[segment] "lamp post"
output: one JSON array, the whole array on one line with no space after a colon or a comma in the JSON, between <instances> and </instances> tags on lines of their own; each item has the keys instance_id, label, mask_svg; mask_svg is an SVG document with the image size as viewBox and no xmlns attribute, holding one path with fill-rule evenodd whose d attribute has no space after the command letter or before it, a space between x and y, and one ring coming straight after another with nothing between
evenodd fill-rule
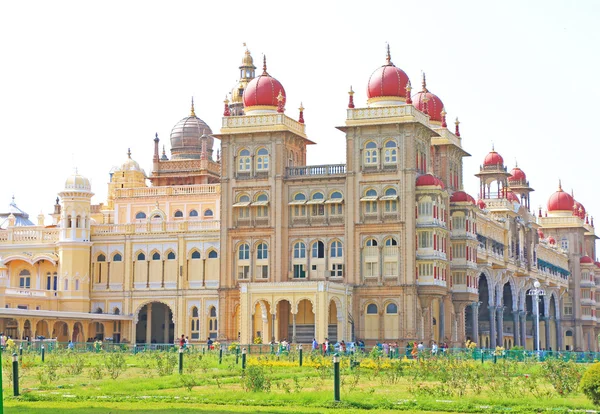
<instances>
[{"instance_id":1,"label":"lamp post","mask_svg":"<svg viewBox=\"0 0 600 414\"><path fill-rule=\"evenodd\" d=\"M19 396L19 383L18 362L18 357L17 352L13 353L13 388L14 396Z\"/></svg>"},{"instance_id":2,"label":"lamp post","mask_svg":"<svg viewBox=\"0 0 600 414\"><path fill-rule=\"evenodd\" d=\"M243 348L242 351L242 369L245 370L246 366L246 348Z\"/></svg>"},{"instance_id":3,"label":"lamp post","mask_svg":"<svg viewBox=\"0 0 600 414\"><path fill-rule=\"evenodd\" d=\"M339 355L336 352L333 356L334 379L334 401L339 402L340 400L340 361Z\"/></svg>"},{"instance_id":4,"label":"lamp post","mask_svg":"<svg viewBox=\"0 0 600 414\"><path fill-rule=\"evenodd\" d=\"M184 351L183 347L180 346L179 349L179 374L183 374L183 351Z\"/></svg>"},{"instance_id":5,"label":"lamp post","mask_svg":"<svg viewBox=\"0 0 600 414\"><path fill-rule=\"evenodd\" d=\"M540 282L536 280L534 283L534 288L529 290L527 294L532 297L533 303L533 308L535 315L536 319L535 323L536 323L535 329L536 337L535 350L539 351L540 347L539 326L539 297L545 295L545 291L540 288Z\"/></svg>"},{"instance_id":6,"label":"lamp post","mask_svg":"<svg viewBox=\"0 0 600 414\"><path fill-rule=\"evenodd\" d=\"M303 354L302 345L300 344L299 346L298 344L299 361L299 366L302 367L303 363Z\"/></svg>"}]
</instances>

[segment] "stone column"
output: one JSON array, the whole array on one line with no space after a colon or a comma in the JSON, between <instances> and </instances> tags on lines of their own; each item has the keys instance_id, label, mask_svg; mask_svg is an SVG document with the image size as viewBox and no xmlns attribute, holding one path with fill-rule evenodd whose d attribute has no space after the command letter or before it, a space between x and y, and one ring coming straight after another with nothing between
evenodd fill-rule
<instances>
[{"instance_id":1,"label":"stone column","mask_svg":"<svg viewBox=\"0 0 600 414\"><path fill-rule=\"evenodd\" d=\"M560 319L556 319L556 324L557 344L557 351L559 351L563 349L563 337L561 321Z\"/></svg>"},{"instance_id":2,"label":"stone column","mask_svg":"<svg viewBox=\"0 0 600 414\"><path fill-rule=\"evenodd\" d=\"M550 328L551 326L550 321L550 317L546 316L545 318L544 316L545 334L545 347L544 347L547 351L551 347L550 336Z\"/></svg>"},{"instance_id":3,"label":"stone column","mask_svg":"<svg viewBox=\"0 0 600 414\"><path fill-rule=\"evenodd\" d=\"M514 336L513 346L521 346L521 342L519 316L519 311L513 311L513 329L514 333L513 338Z\"/></svg>"},{"instance_id":4,"label":"stone column","mask_svg":"<svg viewBox=\"0 0 600 414\"><path fill-rule=\"evenodd\" d=\"M527 345L526 338L526 325L527 327L526 320L526 312L524 311L520 311L519 314L521 321L521 331L520 329L521 337L521 347L522 345L525 350Z\"/></svg>"},{"instance_id":5,"label":"stone column","mask_svg":"<svg viewBox=\"0 0 600 414\"><path fill-rule=\"evenodd\" d=\"M440 299L439 304L439 322L438 320L439 326L439 343L443 343L445 340L445 310L444 301Z\"/></svg>"},{"instance_id":6,"label":"stone column","mask_svg":"<svg viewBox=\"0 0 600 414\"><path fill-rule=\"evenodd\" d=\"M146 329L146 343L149 344L151 343L151 339L152 315L152 303L148 303L150 304L147 304L147 308Z\"/></svg>"},{"instance_id":7,"label":"stone column","mask_svg":"<svg viewBox=\"0 0 600 414\"><path fill-rule=\"evenodd\" d=\"M277 320L277 315L278 314L274 313L272 315L272 341L277 341L279 335L278 331Z\"/></svg>"},{"instance_id":8,"label":"stone column","mask_svg":"<svg viewBox=\"0 0 600 414\"><path fill-rule=\"evenodd\" d=\"M490 337L490 348L495 349L496 347L496 307L494 306L488 306L489 313L490 329L489 327Z\"/></svg>"},{"instance_id":9,"label":"stone column","mask_svg":"<svg viewBox=\"0 0 600 414\"><path fill-rule=\"evenodd\" d=\"M472 326L473 336L472 341L476 343L479 347L483 347L479 340L479 333L478 329L479 319L478 315L479 307L480 306L479 302L476 302L471 305L472 309Z\"/></svg>"},{"instance_id":10,"label":"stone column","mask_svg":"<svg viewBox=\"0 0 600 414\"><path fill-rule=\"evenodd\" d=\"M169 341L170 327L169 312L168 307L165 312L165 316L164 323L165 326L164 331L163 343L167 344L171 341ZM180 335L175 336L175 332L174 334L174 338L179 336Z\"/></svg>"},{"instance_id":11,"label":"stone column","mask_svg":"<svg viewBox=\"0 0 600 414\"><path fill-rule=\"evenodd\" d=\"M296 343L296 313L292 313L292 338L291 342L294 343Z\"/></svg>"},{"instance_id":12,"label":"stone column","mask_svg":"<svg viewBox=\"0 0 600 414\"><path fill-rule=\"evenodd\" d=\"M431 303L432 299L427 297L421 297L420 299L422 307L422 314L424 323L423 336L423 341L425 346L428 347L432 337L432 322L431 307Z\"/></svg>"},{"instance_id":13,"label":"stone column","mask_svg":"<svg viewBox=\"0 0 600 414\"><path fill-rule=\"evenodd\" d=\"M498 346L504 347L503 329L503 322L504 324L503 316L504 308L503 306L499 306L496 310L498 322L497 320L498 327L497 325L498 339Z\"/></svg>"}]
</instances>

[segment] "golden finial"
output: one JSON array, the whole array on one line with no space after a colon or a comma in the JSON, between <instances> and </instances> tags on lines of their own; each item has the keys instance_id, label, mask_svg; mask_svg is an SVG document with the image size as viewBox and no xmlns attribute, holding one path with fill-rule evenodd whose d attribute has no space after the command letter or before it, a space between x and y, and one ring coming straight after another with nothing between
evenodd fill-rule
<instances>
[{"instance_id":1,"label":"golden finial","mask_svg":"<svg viewBox=\"0 0 600 414\"><path fill-rule=\"evenodd\" d=\"M302 101L299 108L300 113L301 112L303 112L305 108L303 106Z\"/></svg>"},{"instance_id":2,"label":"golden finial","mask_svg":"<svg viewBox=\"0 0 600 414\"><path fill-rule=\"evenodd\" d=\"M411 84L410 79L409 79L406 86L407 96L409 95L412 89L412 88Z\"/></svg>"},{"instance_id":3,"label":"golden finial","mask_svg":"<svg viewBox=\"0 0 600 414\"><path fill-rule=\"evenodd\" d=\"M388 66L393 65L392 61L391 63L391 59L390 48L389 43L385 42L387 43L387 47L386 62Z\"/></svg>"},{"instance_id":4,"label":"golden finial","mask_svg":"<svg viewBox=\"0 0 600 414\"><path fill-rule=\"evenodd\" d=\"M247 47L246 42L243 42L243 47Z\"/></svg>"},{"instance_id":5,"label":"golden finial","mask_svg":"<svg viewBox=\"0 0 600 414\"><path fill-rule=\"evenodd\" d=\"M492 142L492 151L490 152L495 152L495 148L493 140Z\"/></svg>"},{"instance_id":6,"label":"golden finial","mask_svg":"<svg viewBox=\"0 0 600 414\"><path fill-rule=\"evenodd\" d=\"M266 56L267 55L263 55L263 75L268 75L267 71Z\"/></svg>"},{"instance_id":7,"label":"golden finial","mask_svg":"<svg viewBox=\"0 0 600 414\"><path fill-rule=\"evenodd\" d=\"M284 99L281 88L279 91L279 93L277 97L278 102L282 102Z\"/></svg>"},{"instance_id":8,"label":"golden finial","mask_svg":"<svg viewBox=\"0 0 600 414\"><path fill-rule=\"evenodd\" d=\"M516 158L515 159L515 168L518 168L518 162Z\"/></svg>"},{"instance_id":9,"label":"golden finial","mask_svg":"<svg viewBox=\"0 0 600 414\"><path fill-rule=\"evenodd\" d=\"M352 86L350 86L350 89L348 93L350 96L353 96L355 92L353 90Z\"/></svg>"},{"instance_id":10,"label":"golden finial","mask_svg":"<svg viewBox=\"0 0 600 414\"><path fill-rule=\"evenodd\" d=\"M191 103L191 109L190 116L192 117L196 117L194 106L194 100L192 96Z\"/></svg>"},{"instance_id":11,"label":"golden finial","mask_svg":"<svg viewBox=\"0 0 600 414\"><path fill-rule=\"evenodd\" d=\"M445 107L443 107L441 112L440 114L443 119L447 114L445 110Z\"/></svg>"},{"instance_id":12,"label":"golden finial","mask_svg":"<svg viewBox=\"0 0 600 414\"><path fill-rule=\"evenodd\" d=\"M561 192L563 191L562 188L561 180L559 177L559 180L558 191Z\"/></svg>"},{"instance_id":13,"label":"golden finial","mask_svg":"<svg viewBox=\"0 0 600 414\"><path fill-rule=\"evenodd\" d=\"M131 159L131 151L129 147L128 150L127 154L129 159Z\"/></svg>"},{"instance_id":14,"label":"golden finial","mask_svg":"<svg viewBox=\"0 0 600 414\"><path fill-rule=\"evenodd\" d=\"M228 105L229 103L229 99L228 101L227 94L224 101L225 105Z\"/></svg>"},{"instance_id":15,"label":"golden finial","mask_svg":"<svg viewBox=\"0 0 600 414\"><path fill-rule=\"evenodd\" d=\"M424 92L428 92L426 85L426 75L424 71L422 74L422 91Z\"/></svg>"}]
</instances>

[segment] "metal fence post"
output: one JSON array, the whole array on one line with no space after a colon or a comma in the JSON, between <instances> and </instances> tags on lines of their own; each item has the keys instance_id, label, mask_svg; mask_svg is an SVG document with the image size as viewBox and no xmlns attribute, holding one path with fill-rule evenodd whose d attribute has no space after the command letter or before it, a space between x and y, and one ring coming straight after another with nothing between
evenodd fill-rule
<instances>
[{"instance_id":1,"label":"metal fence post","mask_svg":"<svg viewBox=\"0 0 600 414\"><path fill-rule=\"evenodd\" d=\"M19 375L18 370L19 372L18 363L18 357L17 352L13 353L13 386L14 396L19 396Z\"/></svg>"}]
</instances>

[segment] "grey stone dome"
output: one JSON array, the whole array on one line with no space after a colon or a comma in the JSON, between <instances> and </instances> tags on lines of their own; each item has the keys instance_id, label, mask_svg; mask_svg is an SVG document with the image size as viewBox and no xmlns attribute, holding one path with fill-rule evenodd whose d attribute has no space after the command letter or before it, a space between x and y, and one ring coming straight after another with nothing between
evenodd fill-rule
<instances>
[{"instance_id":1,"label":"grey stone dome","mask_svg":"<svg viewBox=\"0 0 600 414\"><path fill-rule=\"evenodd\" d=\"M212 158L214 139L212 136L212 131L208 125L202 120L196 116L192 106L192 112L189 116L184 118L175 125L172 130L170 135L172 159L197 159L201 158L202 146L202 136L206 134L206 146L207 158Z\"/></svg>"}]
</instances>

